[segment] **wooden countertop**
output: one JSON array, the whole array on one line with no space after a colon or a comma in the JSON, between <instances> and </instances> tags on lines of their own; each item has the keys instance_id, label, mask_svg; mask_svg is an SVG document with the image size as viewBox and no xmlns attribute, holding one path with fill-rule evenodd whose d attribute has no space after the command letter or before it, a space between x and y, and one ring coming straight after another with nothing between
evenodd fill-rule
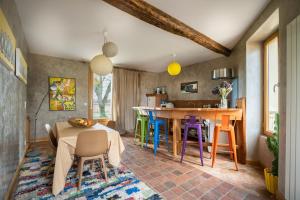
<instances>
[{"instance_id":1,"label":"wooden countertop","mask_svg":"<svg viewBox=\"0 0 300 200\"><path fill-rule=\"evenodd\" d=\"M168 111L210 111L214 112L219 111L232 111L234 112L242 110L243 109L237 108L225 108L227 109L221 108L170 108L154 107L133 107L133 109L137 109L150 110L165 111L163 110Z\"/></svg>"}]
</instances>

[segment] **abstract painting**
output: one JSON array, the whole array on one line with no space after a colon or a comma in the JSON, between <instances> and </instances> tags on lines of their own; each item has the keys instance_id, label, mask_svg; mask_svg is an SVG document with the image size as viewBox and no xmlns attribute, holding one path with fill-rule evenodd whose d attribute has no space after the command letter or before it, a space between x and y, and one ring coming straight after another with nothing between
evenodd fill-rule
<instances>
[{"instance_id":1,"label":"abstract painting","mask_svg":"<svg viewBox=\"0 0 300 200\"><path fill-rule=\"evenodd\" d=\"M10 70L15 71L15 56L16 44L16 40L10 27L3 12L0 7L0 61Z\"/></svg>"},{"instance_id":2,"label":"abstract painting","mask_svg":"<svg viewBox=\"0 0 300 200\"><path fill-rule=\"evenodd\" d=\"M52 77L51 77L49 77L49 110L52 111L74 111L76 108L76 102L75 97L76 99L76 80L73 78Z\"/></svg>"},{"instance_id":3,"label":"abstract painting","mask_svg":"<svg viewBox=\"0 0 300 200\"><path fill-rule=\"evenodd\" d=\"M27 84L27 64L20 49L18 47L16 50L16 76L26 84Z\"/></svg>"}]
</instances>

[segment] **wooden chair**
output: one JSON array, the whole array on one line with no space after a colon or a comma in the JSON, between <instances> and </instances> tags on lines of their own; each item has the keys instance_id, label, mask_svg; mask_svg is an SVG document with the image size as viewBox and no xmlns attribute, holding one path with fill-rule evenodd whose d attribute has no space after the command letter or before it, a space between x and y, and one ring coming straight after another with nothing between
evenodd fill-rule
<instances>
[{"instance_id":1,"label":"wooden chair","mask_svg":"<svg viewBox=\"0 0 300 200\"><path fill-rule=\"evenodd\" d=\"M50 146L56 153L57 146L58 144L56 138L53 133L53 131L50 125L49 124L45 124L45 128L48 134L48 141L50 145Z\"/></svg>"},{"instance_id":2,"label":"wooden chair","mask_svg":"<svg viewBox=\"0 0 300 200\"><path fill-rule=\"evenodd\" d=\"M88 160L96 160L100 159L103 168L105 179L106 182L107 180L107 172L104 157L104 155L108 153L110 145L109 144L108 139L107 132L103 130L95 130L93 131L89 131L81 132L78 136L76 145L75 154L79 159L78 171L77 171L79 178L79 183L78 187L79 191L81 189L81 185L83 169L84 162Z\"/></svg>"},{"instance_id":3,"label":"wooden chair","mask_svg":"<svg viewBox=\"0 0 300 200\"><path fill-rule=\"evenodd\" d=\"M102 119L101 119L97 121L99 122L99 123L108 127L112 129L116 129L116 122L112 120Z\"/></svg>"},{"instance_id":4,"label":"wooden chair","mask_svg":"<svg viewBox=\"0 0 300 200\"><path fill-rule=\"evenodd\" d=\"M53 133L53 131L50 125L49 124L45 124L45 128L48 134L48 139L49 145L51 148L54 154L56 154L57 148L57 144L58 146L57 140ZM47 170L47 175L49 175L51 167L54 163L55 161L56 160L52 159L49 165L48 172Z\"/></svg>"},{"instance_id":5,"label":"wooden chair","mask_svg":"<svg viewBox=\"0 0 300 200\"><path fill-rule=\"evenodd\" d=\"M228 138L229 144L228 143L230 153L231 155L234 159L236 170L238 171L237 159L236 142L235 136L234 125L231 124L231 120L230 115L222 115L221 120L221 124L216 124L214 131L213 141L212 148L212 154L211 152L212 160L212 167L214 167L216 156L218 144L219 135L221 131L228 134Z\"/></svg>"}]
</instances>

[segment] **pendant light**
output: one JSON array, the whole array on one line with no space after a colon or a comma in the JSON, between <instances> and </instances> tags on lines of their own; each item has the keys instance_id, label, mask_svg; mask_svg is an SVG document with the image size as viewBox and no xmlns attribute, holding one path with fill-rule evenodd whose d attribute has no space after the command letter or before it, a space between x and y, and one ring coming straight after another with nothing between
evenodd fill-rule
<instances>
[{"instance_id":1,"label":"pendant light","mask_svg":"<svg viewBox=\"0 0 300 200\"><path fill-rule=\"evenodd\" d=\"M172 76L176 76L176 75L180 74L181 70L181 67L179 63L175 61L176 55L177 54L173 54L172 57L173 57L173 61L169 64L167 69L168 73Z\"/></svg>"},{"instance_id":2,"label":"pendant light","mask_svg":"<svg viewBox=\"0 0 300 200\"><path fill-rule=\"evenodd\" d=\"M112 57L116 56L118 52L118 48L116 44L112 42L107 40L107 38L108 32L104 32L104 45L102 46L102 50L103 54L107 57Z\"/></svg>"},{"instance_id":3,"label":"pendant light","mask_svg":"<svg viewBox=\"0 0 300 200\"><path fill-rule=\"evenodd\" d=\"M92 72L93 72L99 75L106 75L112 72L113 66L113 65L109 57L112 57L116 55L118 51L118 49L116 45L112 42L107 42L107 33L105 30L104 35L104 44L102 47L103 54L99 54L97 55L91 60L90 65Z\"/></svg>"},{"instance_id":4,"label":"pendant light","mask_svg":"<svg viewBox=\"0 0 300 200\"><path fill-rule=\"evenodd\" d=\"M102 54L98 54L100 55L96 55L91 61L90 64L92 72L93 72L99 75L106 75L112 72L113 66L113 65L109 58Z\"/></svg>"}]
</instances>

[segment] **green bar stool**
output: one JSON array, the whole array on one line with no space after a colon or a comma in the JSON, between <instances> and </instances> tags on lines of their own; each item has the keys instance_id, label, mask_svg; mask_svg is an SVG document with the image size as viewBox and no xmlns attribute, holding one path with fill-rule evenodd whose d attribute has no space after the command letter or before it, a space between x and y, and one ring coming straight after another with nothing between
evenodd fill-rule
<instances>
[{"instance_id":1,"label":"green bar stool","mask_svg":"<svg viewBox=\"0 0 300 200\"><path fill-rule=\"evenodd\" d=\"M148 116L142 115L142 114L141 110L137 109L136 112L137 116L136 119L135 134L134 143L136 143L136 139L138 135L138 125L140 122L140 128L141 126L140 131L141 129L140 134L141 146L142 148L145 140L145 137L147 132L148 118Z\"/></svg>"}]
</instances>

